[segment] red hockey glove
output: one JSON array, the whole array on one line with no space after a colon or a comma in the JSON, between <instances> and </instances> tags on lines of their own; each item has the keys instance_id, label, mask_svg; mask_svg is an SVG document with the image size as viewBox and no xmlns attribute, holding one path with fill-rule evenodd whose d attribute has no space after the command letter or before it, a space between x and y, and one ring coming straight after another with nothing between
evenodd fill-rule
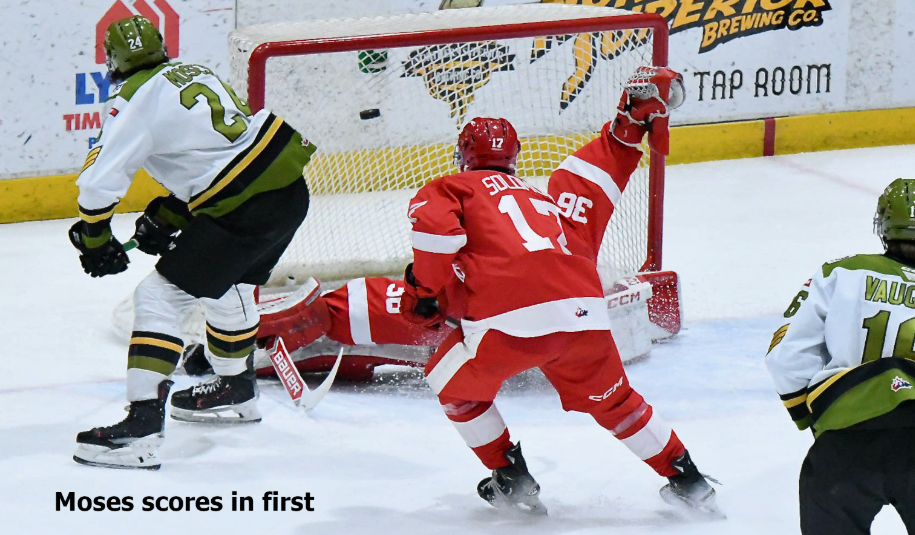
<instances>
[{"instance_id":1,"label":"red hockey glove","mask_svg":"<svg viewBox=\"0 0 915 535\"><path fill-rule=\"evenodd\" d=\"M429 289L420 286L412 272L413 263L406 267L404 278L405 286L401 301L400 311L403 317L411 323L428 327L435 327L444 324L447 318L446 314L447 306L444 291L435 296Z\"/></svg>"},{"instance_id":2,"label":"red hockey glove","mask_svg":"<svg viewBox=\"0 0 915 535\"><path fill-rule=\"evenodd\" d=\"M678 108L684 102L685 94L682 75L668 68L642 66L627 80L618 107L618 114L611 129L612 135L623 144L634 147L639 146L645 133L649 134L649 147L665 155L669 154L669 131L668 127L670 110Z\"/></svg>"}]
</instances>

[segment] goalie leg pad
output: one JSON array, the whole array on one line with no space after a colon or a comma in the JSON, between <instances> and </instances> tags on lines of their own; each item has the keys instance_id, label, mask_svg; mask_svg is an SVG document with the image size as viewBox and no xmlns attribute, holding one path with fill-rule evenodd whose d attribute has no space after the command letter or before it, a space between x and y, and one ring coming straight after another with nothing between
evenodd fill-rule
<instances>
[{"instance_id":1,"label":"goalie leg pad","mask_svg":"<svg viewBox=\"0 0 915 535\"><path fill-rule=\"evenodd\" d=\"M607 302L612 334L621 360L625 365L644 358L650 353L652 340L652 326L650 322L647 303L652 297L652 289L651 285L634 277L628 277L615 282L605 297Z\"/></svg>"},{"instance_id":2,"label":"goalie leg pad","mask_svg":"<svg viewBox=\"0 0 915 535\"><path fill-rule=\"evenodd\" d=\"M287 297L260 303L258 307L260 314L260 326L257 336L266 348L272 346L272 337L281 336L289 353L310 344L328 332L331 327L331 316L326 302L320 295L320 282L312 277L296 291Z\"/></svg>"},{"instance_id":3,"label":"goalie leg pad","mask_svg":"<svg viewBox=\"0 0 915 535\"><path fill-rule=\"evenodd\" d=\"M639 273L636 278L651 285L652 289L652 296L648 300L648 306L649 320L654 327L652 331L652 340L659 340L669 338L680 332L683 316L683 308L679 275L673 271Z\"/></svg>"},{"instance_id":4,"label":"goalie leg pad","mask_svg":"<svg viewBox=\"0 0 915 535\"><path fill-rule=\"evenodd\" d=\"M608 291L606 297L611 320L615 327L628 316L637 315L635 319L630 318L635 330L646 330L651 341L664 340L677 334L681 328L683 314L678 273L671 271L645 272L616 281ZM627 347L620 347L621 355L628 354ZM616 329L613 335L616 339Z\"/></svg>"}]
</instances>

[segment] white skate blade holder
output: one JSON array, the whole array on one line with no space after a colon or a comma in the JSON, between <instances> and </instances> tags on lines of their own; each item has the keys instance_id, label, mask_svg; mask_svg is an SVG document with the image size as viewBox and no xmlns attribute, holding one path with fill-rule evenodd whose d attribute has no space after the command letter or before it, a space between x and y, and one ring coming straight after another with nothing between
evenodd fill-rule
<instances>
[{"instance_id":1,"label":"white skate blade holder","mask_svg":"<svg viewBox=\"0 0 915 535\"><path fill-rule=\"evenodd\" d=\"M89 444L79 444L77 449L72 458L78 463L90 466L118 469L158 470L162 465L155 453L164 441L164 436L160 434L155 434L139 438L116 449L111 449L105 446Z\"/></svg>"},{"instance_id":2,"label":"white skate blade holder","mask_svg":"<svg viewBox=\"0 0 915 535\"><path fill-rule=\"evenodd\" d=\"M319 386L313 391L306 385L287 350L281 336L277 336L274 347L270 351L270 360L274 367L280 380L296 407L303 407L307 413L312 411L320 402L329 390L335 378L342 360L344 348L340 348L337 358L329 374Z\"/></svg>"}]
</instances>

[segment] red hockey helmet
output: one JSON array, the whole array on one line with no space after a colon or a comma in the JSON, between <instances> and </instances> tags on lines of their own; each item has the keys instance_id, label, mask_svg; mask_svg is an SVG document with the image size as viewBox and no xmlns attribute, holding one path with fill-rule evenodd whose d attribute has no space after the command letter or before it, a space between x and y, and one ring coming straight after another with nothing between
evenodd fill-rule
<instances>
[{"instance_id":1,"label":"red hockey helmet","mask_svg":"<svg viewBox=\"0 0 915 535\"><path fill-rule=\"evenodd\" d=\"M455 164L461 171L481 169L505 170L511 173L514 172L520 145L516 131L508 120L500 118L481 118L477 117L470 121L459 134L454 158Z\"/></svg>"}]
</instances>

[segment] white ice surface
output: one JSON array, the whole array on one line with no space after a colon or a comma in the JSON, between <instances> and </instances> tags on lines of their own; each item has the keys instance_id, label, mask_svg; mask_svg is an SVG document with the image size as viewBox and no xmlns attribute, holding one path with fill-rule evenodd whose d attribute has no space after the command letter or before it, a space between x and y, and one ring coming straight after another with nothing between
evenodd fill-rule
<instances>
[{"instance_id":1,"label":"white ice surface","mask_svg":"<svg viewBox=\"0 0 915 535\"><path fill-rule=\"evenodd\" d=\"M797 473L812 436L795 430L774 392L762 361L772 331L781 324L779 316L799 287L822 262L848 254L880 251L879 241L870 233L876 197L888 182L915 169L915 149L904 146L669 167L666 200L664 267L679 271L683 279L687 322L685 331L671 343L656 346L649 360L628 367L631 382L673 425L702 470L722 480L718 498L729 519L711 522L687 518L662 502L656 492L664 482L586 415L562 413L556 396L540 376L530 373L508 383L498 404L541 486L550 517L534 518L499 514L476 497L475 484L487 474L451 426L417 374L389 372L369 386L337 385L311 416L294 411L278 384L262 382L262 424L233 428L213 428L168 421L160 472L117 471L82 467L71 460L76 432L123 418L125 347L110 331L111 309L151 270L152 260L137 252L127 273L98 280L83 275L65 234L72 220L0 225L0 294L5 299L0 324L5 353L0 380L0 528L4 533L245 534L562 534L798 534ZM146 496L221 496L224 508L218 512L143 512L141 500ZM55 511L56 491L81 496L134 497L133 512ZM263 512L261 497L268 490L286 496L313 495L314 512ZM906 533L894 511L884 509L875 522L874 533ZM232 491L254 497L254 512L230 511ZM125 238L132 229L133 215L115 217L115 233ZM190 378L178 376L176 389L191 384Z\"/></svg>"}]
</instances>

